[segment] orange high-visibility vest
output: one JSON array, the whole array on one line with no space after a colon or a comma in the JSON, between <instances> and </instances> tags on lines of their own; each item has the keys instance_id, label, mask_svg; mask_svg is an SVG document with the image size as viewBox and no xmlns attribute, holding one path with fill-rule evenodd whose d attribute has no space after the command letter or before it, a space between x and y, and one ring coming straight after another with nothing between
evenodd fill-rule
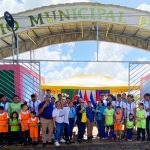
<instances>
[{"instance_id":1,"label":"orange high-visibility vest","mask_svg":"<svg viewBox=\"0 0 150 150\"><path fill-rule=\"evenodd\" d=\"M37 117L35 117L35 119L30 118L28 122L29 124L30 134L30 138L38 138L39 134L38 136L38 128L39 118ZM33 126L34 125L36 126Z\"/></svg>"},{"instance_id":2,"label":"orange high-visibility vest","mask_svg":"<svg viewBox=\"0 0 150 150\"><path fill-rule=\"evenodd\" d=\"M118 123L118 125L114 119L114 130L117 131L119 130L120 132L122 129L122 121L121 123L122 115L123 115L121 111L119 114L115 112L114 114L116 119Z\"/></svg>"},{"instance_id":3,"label":"orange high-visibility vest","mask_svg":"<svg viewBox=\"0 0 150 150\"><path fill-rule=\"evenodd\" d=\"M26 130L29 130L29 128L28 121L30 117L30 112L29 111L26 113L20 112L20 118L21 122L26 128ZM25 129L22 127L21 126L22 131L25 131Z\"/></svg>"},{"instance_id":4,"label":"orange high-visibility vest","mask_svg":"<svg viewBox=\"0 0 150 150\"><path fill-rule=\"evenodd\" d=\"M0 133L7 133L8 131L8 113L6 112L2 113L4 114L0 114Z\"/></svg>"}]
</instances>

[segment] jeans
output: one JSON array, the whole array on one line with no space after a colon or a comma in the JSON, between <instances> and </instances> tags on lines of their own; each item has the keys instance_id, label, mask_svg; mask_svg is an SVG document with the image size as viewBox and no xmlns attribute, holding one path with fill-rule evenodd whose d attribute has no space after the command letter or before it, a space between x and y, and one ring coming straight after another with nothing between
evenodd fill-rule
<instances>
[{"instance_id":1,"label":"jeans","mask_svg":"<svg viewBox=\"0 0 150 150\"><path fill-rule=\"evenodd\" d=\"M97 120L97 121L98 135L101 137L99 138L104 138L105 136L105 130L104 121L102 120Z\"/></svg>"},{"instance_id":2,"label":"jeans","mask_svg":"<svg viewBox=\"0 0 150 150\"><path fill-rule=\"evenodd\" d=\"M132 128L130 129L126 129L127 135L127 139L130 140L132 139L132 133L133 129Z\"/></svg>"},{"instance_id":3,"label":"jeans","mask_svg":"<svg viewBox=\"0 0 150 150\"><path fill-rule=\"evenodd\" d=\"M54 135L55 139L55 142L59 141L63 135L64 129L64 123L57 123L56 121L56 127Z\"/></svg>"},{"instance_id":4,"label":"jeans","mask_svg":"<svg viewBox=\"0 0 150 150\"><path fill-rule=\"evenodd\" d=\"M145 129L141 128L137 128L137 140L141 139L140 138L141 132L142 134L142 140L145 140Z\"/></svg>"},{"instance_id":5,"label":"jeans","mask_svg":"<svg viewBox=\"0 0 150 150\"><path fill-rule=\"evenodd\" d=\"M81 140L82 140L85 132L86 124L87 123L83 123L78 121L77 123L78 129L78 139Z\"/></svg>"},{"instance_id":6,"label":"jeans","mask_svg":"<svg viewBox=\"0 0 150 150\"><path fill-rule=\"evenodd\" d=\"M64 129L65 137L66 141L69 141L69 135L70 129L69 124L65 123L64 124Z\"/></svg>"},{"instance_id":7,"label":"jeans","mask_svg":"<svg viewBox=\"0 0 150 150\"><path fill-rule=\"evenodd\" d=\"M150 138L150 116L147 116L146 121L146 126L147 138Z\"/></svg>"},{"instance_id":8,"label":"jeans","mask_svg":"<svg viewBox=\"0 0 150 150\"><path fill-rule=\"evenodd\" d=\"M69 139L72 140L73 129L74 127L75 119L73 118L69 118Z\"/></svg>"}]
</instances>

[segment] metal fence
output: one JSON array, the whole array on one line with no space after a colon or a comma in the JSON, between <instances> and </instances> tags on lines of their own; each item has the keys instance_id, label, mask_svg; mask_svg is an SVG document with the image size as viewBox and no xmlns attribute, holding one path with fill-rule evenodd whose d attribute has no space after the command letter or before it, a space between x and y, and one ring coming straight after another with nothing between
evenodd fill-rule
<instances>
[{"instance_id":1,"label":"metal fence","mask_svg":"<svg viewBox=\"0 0 150 150\"><path fill-rule=\"evenodd\" d=\"M72 63L70 62L87 63L89 62L94 63L98 63L101 65L104 63L124 63L129 66L128 67L128 93L132 94L138 99L142 98L145 93L150 92L150 62L137 62L131 61L133 62L125 61L124 62L118 61L80 61L68 60L70 61L64 60L19 60L18 62L14 60L0 60L0 94L2 94L6 95L9 100L11 101L14 94L16 94L20 96L22 100L28 101L29 100L32 93L35 93L41 97L42 94L40 89L41 79L41 70L40 66L41 62L63 62ZM133 86L135 86L134 90L133 91ZM131 89L132 86L132 91Z\"/></svg>"},{"instance_id":2,"label":"metal fence","mask_svg":"<svg viewBox=\"0 0 150 150\"><path fill-rule=\"evenodd\" d=\"M150 93L150 62L129 62L129 83L128 81L129 87L129 93L133 94L137 99L142 99L145 93ZM132 86L130 85L137 86L137 88L133 89L135 90L131 92L130 87ZM140 86L140 90L139 88Z\"/></svg>"}]
</instances>

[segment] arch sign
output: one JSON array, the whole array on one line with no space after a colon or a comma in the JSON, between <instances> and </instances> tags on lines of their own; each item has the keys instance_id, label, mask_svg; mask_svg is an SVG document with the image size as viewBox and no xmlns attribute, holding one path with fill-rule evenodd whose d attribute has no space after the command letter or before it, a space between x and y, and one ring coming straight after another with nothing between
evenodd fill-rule
<instances>
[{"instance_id":1,"label":"arch sign","mask_svg":"<svg viewBox=\"0 0 150 150\"><path fill-rule=\"evenodd\" d=\"M88 23L95 23L97 22L106 24L105 30L109 30L104 34L109 36L117 34L115 26L120 25L118 29L120 32L119 37L125 33L130 34L130 30L133 30L134 39L137 35L136 41L133 41L132 44L127 43L123 38L119 41L114 41L113 37L109 39L101 37L102 40L110 41L135 46L140 48L149 49L149 42L147 42L149 35L142 34L141 32L150 31L150 12L142 11L125 7L118 6L112 5L105 5L98 3L73 3L71 4L66 4L54 5L38 8L31 10L26 11L15 14L13 16L15 20L14 28L15 32L20 34L20 42L28 40L27 35L25 36L21 33L25 32L29 35L32 40L30 44L31 45L34 43L36 47L41 47L39 41L36 46L36 41L40 39L40 35L40 31L36 30L41 28L48 27L50 28L56 25L64 25L64 29L62 28L59 34L65 31L70 32L72 28L76 27L80 29L78 26L78 22L83 22L82 30L86 33L84 27L89 25ZM0 49L9 45L11 43L6 37L12 34L12 31L5 21L4 18L0 18L0 37L3 41L3 46L0 45ZM141 41L141 39L143 40L143 47L138 45L137 40ZM69 41L64 41L56 40L54 43L68 42ZM28 46L27 51L36 48L34 47ZM100 30L104 32L102 25L100 25ZM34 29L34 33L30 34L29 31ZM85 35L84 39L82 34L83 41L87 39ZM53 30L51 30L51 35L54 35ZM50 42L44 44L43 46L50 44ZM74 24L75 26L71 27L71 24ZM53 44L53 41L51 38L51 44ZM65 24L69 24L66 27ZM78 38L78 40L82 40L82 39ZM73 39L70 41L76 41ZM84 25L84 22L88 22L86 23ZM37 40L36 37L39 37ZM130 29L127 27L131 27ZM8 45L4 45L7 43Z\"/></svg>"},{"instance_id":2,"label":"arch sign","mask_svg":"<svg viewBox=\"0 0 150 150\"><path fill-rule=\"evenodd\" d=\"M45 26L62 23L68 22L85 21L97 21L114 23L119 24L125 24L133 26L139 27L150 30L150 13L146 12L138 11L140 10L126 8L118 6L108 5L104 5L96 3L95 4L91 3L75 3L77 4L72 4L53 6L45 7L19 13L14 15L15 21L15 31L19 32L23 30L24 29L40 26ZM10 34L11 30L9 26L5 23L4 19L0 18L0 37Z\"/></svg>"}]
</instances>

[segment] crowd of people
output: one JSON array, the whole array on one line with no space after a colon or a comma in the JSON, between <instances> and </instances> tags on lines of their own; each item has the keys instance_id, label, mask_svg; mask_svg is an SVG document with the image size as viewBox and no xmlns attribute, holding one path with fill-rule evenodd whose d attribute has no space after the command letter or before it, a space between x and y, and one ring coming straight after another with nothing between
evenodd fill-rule
<instances>
[{"instance_id":1,"label":"crowd of people","mask_svg":"<svg viewBox=\"0 0 150 150\"><path fill-rule=\"evenodd\" d=\"M41 141L44 147L48 144L53 144L60 147L60 143L64 143L69 144L74 143L75 139L73 135L73 130L76 125L78 129L77 138L79 144L83 142L87 127L87 140L93 140L93 127L97 126L98 133L98 137L103 140L107 140L109 139L113 140L120 141L124 138L128 141L132 141L133 137L133 129L136 128L137 132L136 138L143 141L150 140L150 94L148 93L145 94L142 101L138 102L137 106L133 96L134 95L126 95L126 93L120 94L116 96L109 94L105 101L102 96L95 106L93 106L90 100L86 102L78 95L76 97L76 101L72 101L69 97L62 97L62 94L58 94L58 98L57 99L51 95L51 91L48 89L43 101L37 99L36 93L31 95L31 100L27 102L22 103L17 95L14 95L12 103L8 103L6 98L4 95L0 95L0 146L9 145L7 144L16 145L20 144L25 145L31 144L36 145Z\"/></svg>"}]
</instances>

